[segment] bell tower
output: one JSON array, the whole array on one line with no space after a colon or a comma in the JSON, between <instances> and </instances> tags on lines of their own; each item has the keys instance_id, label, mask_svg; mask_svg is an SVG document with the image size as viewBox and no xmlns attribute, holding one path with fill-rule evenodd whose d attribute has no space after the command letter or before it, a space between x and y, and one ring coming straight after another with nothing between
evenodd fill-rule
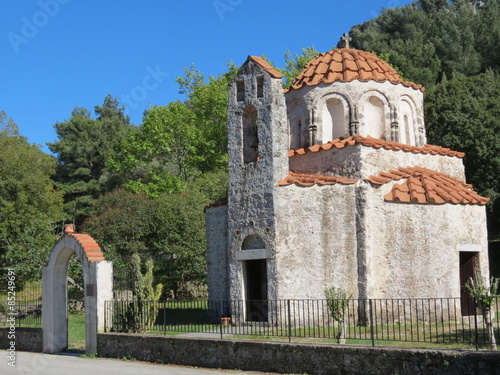
<instances>
[{"instance_id":1,"label":"bell tower","mask_svg":"<svg viewBox=\"0 0 500 375\"><path fill-rule=\"evenodd\" d=\"M273 260L275 224L274 205L275 190L278 186L276 182L288 174L288 149L289 141L285 99L281 81L282 75L260 57L249 56L229 85L228 128L229 179L228 202L228 234L227 245L231 299L255 299L266 300L274 295L271 272ZM258 278L252 279L254 274L259 274Z\"/></svg>"}]
</instances>

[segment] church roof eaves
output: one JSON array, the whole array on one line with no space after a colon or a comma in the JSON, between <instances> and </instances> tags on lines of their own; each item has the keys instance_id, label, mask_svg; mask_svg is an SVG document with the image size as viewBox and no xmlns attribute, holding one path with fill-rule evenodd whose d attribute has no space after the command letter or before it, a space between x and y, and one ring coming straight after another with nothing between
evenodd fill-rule
<instances>
[{"instance_id":1,"label":"church roof eaves","mask_svg":"<svg viewBox=\"0 0 500 375\"><path fill-rule=\"evenodd\" d=\"M258 64L274 78L282 78L283 76L284 75L279 72L266 61L263 58L249 55L248 58L254 61Z\"/></svg>"},{"instance_id":2,"label":"church roof eaves","mask_svg":"<svg viewBox=\"0 0 500 375\"><path fill-rule=\"evenodd\" d=\"M284 179L277 181L280 186L287 186L293 184L306 187L316 185L333 185L338 183L345 184L355 184L359 179L355 179L337 176L325 175L311 174L301 173L297 173L293 171L289 171L289 173Z\"/></svg>"},{"instance_id":3,"label":"church roof eaves","mask_svg":"<svg viewBox=\"0 0 500 375\"><path fill-rule=\"evenodd\" d=\"M473 190L473 186L449 175L422 167L415 166L413 167L400 167L396 170L391 170L387 172L381 172L376 176L370 176L364 180L377 185L382 185L391 181L406 180L400 184L396 184L392 187L391 192L385 195L384 199L390 202L413 203L425 204L429 203L434 204L442 204L446 203L461 204L484 205L488 203L490 199L481 196Z\"/></svg>"},{"instance_id":4,"label":"church roof eaves","mask_svg":"<svg viewBox=\"0 0 500 375\"><path fill-rule=\"evenodd\" d=\"M342 48L333 50L320 54L309 62L305 66L301 73L297 76L292 85L287 91L294 89L299 89L305 86L315 86L321 83L329 84L337 81L346 82L350 82L356 80L364 82L370 81L383 82L388 81L394 84L401 84L406 87L410 87L416 90L425 91L424 86L409 82L404 81L394 69L386 62L382 60L372 53L350 48Z\"/></svg>"},{"instance_id":5,"label":"church roof eaves","mask_svg":"<svg viewBox=\"0 0 500 375\"><path fill-rule=\"evenodd\" d=\"M359 144L377 149L382 148L388 150L410 152L417 154L429 154L463 158L466 155L462 152L454 151L450 149L439 146L431 145L427 144L422 147L412 146L392 141L387 141L371 137L365 137L358 135L354 135L346 138L339 138L320 145L314 145L306 148L294 149L289 150L289 157L305 154L311 152L316 152L328 150L335 148L340 149L349 146L359 145Z\"/></svg>"},{"instance_id":6,"label":"church roof eaves","mask_svg":"<svg viewBox=\"0 0 500 375\"><path fill-rule=\"evenodd\" d=\"M206 212L206 210L210 208L227 206L228 204L228 197L226 196L213 203L209 204L204 207L204 212Z\"/></svg>"}]
</instances>

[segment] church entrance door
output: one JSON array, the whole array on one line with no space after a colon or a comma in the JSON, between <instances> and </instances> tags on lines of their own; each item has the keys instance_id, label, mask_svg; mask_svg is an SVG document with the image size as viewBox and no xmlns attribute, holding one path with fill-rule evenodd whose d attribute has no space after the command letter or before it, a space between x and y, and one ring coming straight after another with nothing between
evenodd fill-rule
<instances>
[{"instance_id":1,"label":"church entrance door","mask_svg":"<svg viewBox=\"0 0 500 375\"><path fill-rule=\"evenodd\" d=\"M267 263L266 259L259 259L255 260L249 260L245 261L245 286L246 308L246 321L264 322L268 322L268 293L267 270Z\"/></svg>"},{"instance_id":2,"label":"church entrance door","mask_svg":"<svg viewBox=\"0 0 500 375\"><path fill-rule=\"evenodd\" d=\"M474 304L466 287L466 283L470 278L474 278L477 272L479 272L479 265L478 252L460 252L460 282L461 312L463 316L474 315L475 311Z\"/></svg>"}]
</instances>

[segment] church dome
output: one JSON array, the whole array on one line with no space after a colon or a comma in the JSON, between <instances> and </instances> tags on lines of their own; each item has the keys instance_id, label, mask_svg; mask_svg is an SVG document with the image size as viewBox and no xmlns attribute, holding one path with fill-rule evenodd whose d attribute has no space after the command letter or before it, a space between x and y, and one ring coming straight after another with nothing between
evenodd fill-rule
<instances>
[{"instance_id":1,"label":"church dome","mask_svg":"<svg viewBox=\"0 0 500 375\"><path fill-rule=\"evenodd\" d=\"M329 84L337 81L344 82L350 82L356 80L364 82L369 81L383 82L388 81L394 84L399 84L419 90L424 91L423 86L410 82L405 82L393 68L386 62L382 60L372 53L350 48L341 48L322 53L308 63L294 81L290 89L299 89L305 86L315 86L321 83Z\"/></svg>"}]
</instances>

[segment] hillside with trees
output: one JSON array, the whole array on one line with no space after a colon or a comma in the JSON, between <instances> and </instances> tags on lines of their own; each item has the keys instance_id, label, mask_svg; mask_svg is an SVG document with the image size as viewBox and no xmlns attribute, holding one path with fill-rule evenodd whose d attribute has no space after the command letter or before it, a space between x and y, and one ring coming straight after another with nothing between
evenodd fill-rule
<instances>
[{"instance_id":1,"label":"hillside with trees","mask_svg":"<svg viewBox=\"0 0 500 375\"><path fill-rule=\"evenodd\" d=\"M0 111L0 268L17 264L24 280L40 278L40 270L64 223L77 223L77 230L91 234L103 247L107 258L114 261L116 269L127 269L135 255L155 261L154 275L170 275L162 283L177 296L189 296L200 292L206 279L204 218L203 207L225 196L227 188L227 85L238 69L230 63L226 71L216 76L207 77L194 66L186 68L183 76L177 78L180 93L187 99L147 108L140 126L132 125L121 104L109 94L101 104L94 107L94 116L87 108L75 108L68 119L53 125L59 139L48 146L55 156L45 154L18 134L15 123ZM500 0L473 2L462 0L419 0L406 6L382 10L380 16L351 28L352 47L373 52L392 64L405 79L425 85L425 114L428 142L466 152L465 162L467 179L480 194L492 198L487 208L490 239L498 239L500 224L500 137L500 79L498 71L500 58ZM283 73L285 88L317 52L314 47L307 47L299 54L285 53Z\"/></svg>"}]
</instances>

